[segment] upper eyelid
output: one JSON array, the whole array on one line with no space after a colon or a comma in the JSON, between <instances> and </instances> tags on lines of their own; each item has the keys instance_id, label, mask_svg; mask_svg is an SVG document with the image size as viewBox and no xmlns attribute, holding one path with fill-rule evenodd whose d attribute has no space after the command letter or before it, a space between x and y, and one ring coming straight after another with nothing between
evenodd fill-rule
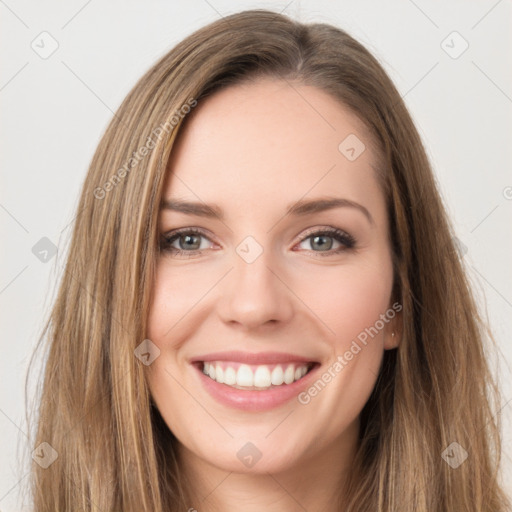
<instances>
[{"instance_id":1,"label":"upper eyelid","mask_svg":"<svg viewBox=\"0 0 512 512\"><path fill-rule=\"evenodd\" d=\"M177 229L162 233L161 236L168 239L184 234L191 233L203 236L211 241L213 241L203 229L199 228L179 228Z\"/></svg>"}]
</instances>

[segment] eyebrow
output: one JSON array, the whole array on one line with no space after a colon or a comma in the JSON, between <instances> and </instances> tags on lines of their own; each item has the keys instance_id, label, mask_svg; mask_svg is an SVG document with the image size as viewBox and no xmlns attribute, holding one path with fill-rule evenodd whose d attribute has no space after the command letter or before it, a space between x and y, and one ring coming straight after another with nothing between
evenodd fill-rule
<instances>
[{"instance_id":1,"label":"eyebrow","mask_svg":"<svg viewBox=\"0 0 512 512\"><path fill-rule=\"evenodd\" d=\"M300 200L287 206L286 215L299 216L303 216L342 207L349 207L357 209L364 214L370 224L374 224L374 219L366 207L354 201L345 198L329 197L320 198L308 200ZM224 215L221 209L218 205L195 202L182 201L177 199L167 199L162 201L161 205L161 209L170 210L186 214L199 216L224 221Z\"/></svg>"}]
</instances>

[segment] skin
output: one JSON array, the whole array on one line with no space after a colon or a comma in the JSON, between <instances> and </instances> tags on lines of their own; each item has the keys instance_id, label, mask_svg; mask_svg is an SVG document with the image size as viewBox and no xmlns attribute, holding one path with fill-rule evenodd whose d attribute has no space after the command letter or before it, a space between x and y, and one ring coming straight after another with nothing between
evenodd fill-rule
<instances>
[{"instance_id":1,"label":"skin","mask_svg":"<svg viewBox=\"0 0 512 512\"><path fill-rule=\"evenodd\" d=\"M356 449L360 413L375 384L384 350L395 348L399 342L399 313L306 405L294 399L277 408L264 412L243 411L217 403L205 390L188 360L197 355L227 350L292 352L322 363L319 375L350 348L352 341L391 307L393 274L385 200L375 173L376 158L367 131L361 121L338 101L317 88L268 78L219 91L194 109L173 151L163 197L216 204L225 212L223 221L163 209L159 221L161 235L185 227L203 228L205 236L200 238L200 253L188 257L162 251L158 261L149 316L148 337L160 348L160 355L149 367L149 383L152 396L166 423L178 439L178 455L196 500L189 505L201 511L234 510L242 506L244 511L338 510L336 499ZM298 217L285 214L287 207L299 200L328 196L342 197L365 206L374 222L356 208L342 207ZM356 238L356 247L335 253L343 245L327 235L323 249L316 246L309 230L328 227L339 228ZM349 134L355 134L367 147L355 161L349 161L337 148ZM263 253L250 265L236 253L236 247L249 235L263 248ZM251 469L243 466L236 454L250 440L263 455ZM183 238L171 245L188 250Z\"/></svg>"}]
</instances>

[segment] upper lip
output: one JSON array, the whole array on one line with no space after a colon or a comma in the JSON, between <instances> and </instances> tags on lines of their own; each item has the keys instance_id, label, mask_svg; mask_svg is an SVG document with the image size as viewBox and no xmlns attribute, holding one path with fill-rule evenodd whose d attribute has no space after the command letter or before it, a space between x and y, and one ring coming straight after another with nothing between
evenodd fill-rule
<instances>
[{"instance_id":1,"label":"upper lip","mask_svg":"<svg viewBox=\"0 0 512 512\"><path fill-rule=\"evenodd\" d=\"M227 351L225 352L221 352L211 353L195 357L190 360L191 363L218 361L228 361L237 362L255 365L262 364L273 364L297 362L311 363L316 361L309 358L290 353L276 352L268 352L254 353L238 351Z\"/></svg>"}]
</instances>

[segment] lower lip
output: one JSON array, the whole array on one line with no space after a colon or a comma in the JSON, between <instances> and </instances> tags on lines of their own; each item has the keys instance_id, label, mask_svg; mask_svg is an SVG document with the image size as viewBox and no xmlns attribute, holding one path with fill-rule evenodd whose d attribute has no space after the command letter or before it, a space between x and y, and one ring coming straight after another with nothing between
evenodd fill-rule
<instances>
[{"instance_id":1,"label":"lower lip","mask_svg":"<svg viewBox=\"0 0 512 512\"><path fill-rule=\"evenodd\" d=\"M306 388L310 385L311 380L318 369L320 365L317 364L303 377L291 384L278 386L265 390L260 391L256 390L241 390L224 384L220 384L203 373L202 369L197 365L193 365L199 375L201 382L209 393L215 400L224 405L230 407L248 411L264 411L279 407L297 396Z\"/></svg>"}]
</instances>

